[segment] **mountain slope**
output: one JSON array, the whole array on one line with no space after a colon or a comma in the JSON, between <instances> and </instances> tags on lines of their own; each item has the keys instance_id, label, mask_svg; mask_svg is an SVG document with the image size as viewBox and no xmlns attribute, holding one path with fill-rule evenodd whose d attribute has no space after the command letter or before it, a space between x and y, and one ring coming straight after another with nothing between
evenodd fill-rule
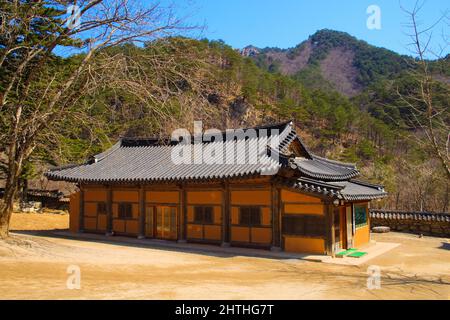
<instances>
[{"instance_id":1,"label":"mountain slope","mask_svg":"<svg viewBox=\"0 0 450 320\"><path fill-rule=\"evenodd\" d=\"M278 72L282 74L291 76L301 81L304 85L314 88L328 89L332 88L349 97L357 95L371 83L381 78L394 75L408 68L408 62L411 58L403 56L386 49L373 46L346 33L332 30L325 29L319 31L294 48L289 49L267 48L254 51L251 57L261 67L271 72Z\"/></svg>"}]
</instances>

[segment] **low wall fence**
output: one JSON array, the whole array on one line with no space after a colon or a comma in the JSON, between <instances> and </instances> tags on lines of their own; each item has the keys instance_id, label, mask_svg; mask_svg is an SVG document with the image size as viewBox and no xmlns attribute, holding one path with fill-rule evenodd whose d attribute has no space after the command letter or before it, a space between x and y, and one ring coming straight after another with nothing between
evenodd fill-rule
<instances>
[{"instance_id":1,"label":"low wall fence","mask_svg":"<svg viewBox=\"0 0 450 320\"><path fill-rule=\"evenodd\" d=\"M27 189L27 201L32 202L40 202L42 205L42 207L53 209L68 209L69 204L68 199L64 198L64 194L58 190L31 189ZM4 188L0 188L0 198L3 198L5 192Z\"/></svg>"},{"instance_id":2,"label":"low wall fence","mask_svg":"<svg viewBox=\"0 0 450 320\"><path fill-rule=\"evenodd\" d=\"M438 236L449 237L450 235L450 213L413 212L393 211L388 210L370 209L371 225L372 227L383 226L391 227L391 230L403 232L408 232L418 234Z\"/></svg>"}]
</instances>

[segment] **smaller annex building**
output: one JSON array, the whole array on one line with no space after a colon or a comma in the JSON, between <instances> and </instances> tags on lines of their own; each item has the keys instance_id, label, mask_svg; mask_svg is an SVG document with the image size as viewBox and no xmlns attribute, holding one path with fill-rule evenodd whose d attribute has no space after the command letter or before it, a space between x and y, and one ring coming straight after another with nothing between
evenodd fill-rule
<instances>
[{"instance_id":1,"label":"smaller annex building","mask_svg":"<svg viewBox=\"0 0 450 320\"><path fill-rule=\"evenodd\" d=\"M368 211L371 200L383 198L387 195L382 186L371 184L355 179L359 174L355 165L322 158L311 153L296 132L292 121L284 123L253 128L257 136L236 136L231 140L202 142L202 146L236 151L238 158L243 156L239 143L264 145L258 152L260 157L267 157L267 161L226 163L174 163L172 156L175 148L180 146L181 142L161 138L147 139L123 138L110 149L94 157L84 164L55 168L45 174L49 179L76 183L80 191L72 195L70 201L70 231L75 232L101 233L178 241L249 247L297 252L333 255L340 250L363 245L370 241L370 221ZM270 132L278 132L276 149L269 141L275 136ZM252 151L245 150L244 159L250 159Z\"/></svg>"}]
</instances>

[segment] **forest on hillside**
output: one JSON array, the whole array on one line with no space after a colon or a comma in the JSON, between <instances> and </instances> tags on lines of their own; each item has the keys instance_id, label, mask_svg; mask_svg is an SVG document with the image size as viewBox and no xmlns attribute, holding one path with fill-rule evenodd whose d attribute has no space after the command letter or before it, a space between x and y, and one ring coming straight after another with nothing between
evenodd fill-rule
<instances>
[{"instance_id":1,"label":"forest on hillside","mask_svg":"<svg viewBox=\"0 0 450 320\"><path fill-rule=\"evenodd\" d=\"M99 47L97 51L62 57L53 52L53 45L81 47L86 45L76 37L60 37L60 12L54 8L29 7L48 17L52 24L39 20L33 22L33 28L15 30L25 36L20 41L39 45L39 52L29 57L26 50L19 49L15 55L6 54L11 39L0 37L2 60L0 79L1 107L0 137L6 141L11 137L17 138L17 144L2 144L0 169L5 177L11 168L8 158L13 150L19 155L21 170L16 172L22 180L37 179L50 166L82 162L114 144L120 136L146 137L167 134L180 127L191 128L193 120L202 120L205 127L222 129L263 124L293 119L302 138L314 153L341 161L357 163L364 179L385 185L390 197L373 205L388 209L449 212L450 179L434 149L425 143L426 129L410 126L413 121L427 119L425 114L416 114L415 110L425 110L426 104L421 101L416 74L418 67L410 65L414 59L402 57L387 50L375 49L354 39L350 41L339 32L320 32L312 38L321 46L310 58L309 73L287 75L253 57L245 57L222 41L199 40L178 36L149 37L138 46L125 37ZM310 86L307 80L314 76L314 68L333 46L344 44L355 51L359 67L358 83L363 87L359 95L348 97L328 87ZM436 127L449 126L449 82L431 80L433 103L438 106L437 116L431 121ZM432 71L444 75L450 74L448 56L441 60L427 63ZM21 114L11 112L11 106L21 105ZM24 55L28 65L21 70ZM18 68L24 77L16 80ZM438 142L445 138L439 130ZM17 123L17 117L22 117L23 122Z\"/></svg>"}]
</instances>

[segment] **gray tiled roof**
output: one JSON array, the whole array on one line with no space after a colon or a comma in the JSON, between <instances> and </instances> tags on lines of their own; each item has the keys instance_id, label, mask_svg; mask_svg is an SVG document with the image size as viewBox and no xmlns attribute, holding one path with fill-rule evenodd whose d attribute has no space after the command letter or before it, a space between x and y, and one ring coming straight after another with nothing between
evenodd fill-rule
<instances>
[{"instance_id":1,"label":"gray tiled roof","mask_svg":"<svg viewBox=\"0 0 450 320\"><path fill-rule=\"evenodd\" d=\"M202 179L212 179L242 176L256 174L260 175L270 170L280 167L280 164L266 155L262 154L257 155L265 158L266 162L262 163L260 161L251 163L250 161L232 164L176 164L172 161L171 157L174 146L150 146L148 147L114 147L105 157L102 153L102 157L96 156L94 163L72 167L59 169L57 168L47 173L48 179L76 182L94 182L98 183L109 182L134 182L167 181ZM222 146L222 142L214 142L207 146L214 147L215 145ZM246 159L255 154L255 150L246 154ZM257 139L250 139L248 144L257 143ZM225 143L235 145L238 142L232 141ZM198 155L200 150L195 150Z\"/></svg>"},{"instance_id":2,"label":"gray tiled roof","mask_svg":"<svg viewBox=\"0 0 450 320\"><path fill-rule=\"evenodd\" d=\"M350 180L351 181L329 182L329 183L336 186L343 187L339 192L343 199L348 201L369 200L379 199L383 198L387 196L387 194L382 186L375 185L360 181L354 180Z\"/></svg>"},{"instance_id":3,"label":"gray tiled roof","mask_svg":"<svg viewBox=\"0 0 450 320\"><path fill-rule=\"evenodd\" d=\"M323 180L332 181L337 181L350 179L355 177L359 175L359 171L357 170L355 165L342 163L326 159L313 155L312 154L312 159L302 158L296 158L291 160L293 168L296 168L306 176L312 178Z\"/></svg>"},{"instance_id":4,"label":"gray tiled roof","mask_svg":"<svg viewBox=\"0 0 450 320\"><path fill-rule=\"evenodd\" d=\"M303 191L325 196L330 197L338 198L339 192L342 188L342 187L330 184L325 182L307 178L299 178L295 179L295 178L288 179L280 177L276 181L280 183L289 188Z\"/></svg>"},{"instance_id":5,"label":"gray tiled roof","mask_svg":"<svg viewBox=\"0 0 450 320\"><path fill-rule=\"evenodd\" d=\"M240 159L244 157L246 161L234 161L234 164L226 164L226 160L219 164L175 164L172 159L172 153L178 142L167 139L163 140L155 139L134 139L124 138L108 150L93 157L88 163L55 168L45 174L50 180L60 180L72 182L95 183L135 183L213 179L220 179L276 173L281 167L294 171L291 179L279 177L282 182L290 187L349 201L378 199L387 195L381 187L349 180L360 174L354 165L322 158L310 153L296 133L292 121L272 126L258 127L266 129L271 129L275 128L279 130L280 144L278 150L268 147L272 135L268 141L258 136L246 140L249 145L265 147L249 149L243 154L236 153L236 157ZM241 139L226 142L216 141L202 144L203 148L219 148L227 151L230 146L236 148ZM293 158L289 153L289 146L295 141L299 142L302 149L302 157ZM194 157L201 154L201 150L195 148ZM275 153L279 154L278 159L268 156ZM248 161L256 158L266 161ZM226 159L225 151L222 159Z\"/></svg>"},{"instance_id":6,"label":"gray tiled roof","mask_svg":"<svg viewBox=\"0 0 450 320\"><path fill-rule=\"evenodd\" d=\"M387 195L382 186L374 185L364 182L355 180L335 182L327 182L306 178L300 178L296 179L292 179L280 181L285 185L291 188L305 191L348 201L369 200L380 199L386 197Z\"/></svg>"},{"instance_id":7,"label":"gray tiled roof","mask_svg":"<svg viewBox=\"0 0 450 320\"><path fill-rule=\"evenodd\" d=\"M282 166L282 161L274 159L267 154L269 149L271 154L278 153L280 158L284 158L284 152L292 141L297 137L292 122L286 122L270 126L261 126L253 129L269 129L267 140L261 140L265 137L259 137L260 131L256 131L259 136L247 139L247 146L253 146L255 149L247 148L246 154L240 154L236 145L244 140L212 142L203 144L204 149L217 147L224 151L224 161L220 164L176 164L171 160L172 151L178 143L167 138L162 141L155 139L134 139L124 138L108 150L93 157L91 162L77 166L71 166L53 169L45 174L50 180L61 180L73 182L97 183L112 182L180 181L185 180L213 179L228 178L251 175L261 175L275 171ZM232 145L236 151L236 160L233 164L226 164L226 151ZM268 148L273 135L272 130L278 130L279 140L279 150ZM195 153L194 158L202 152L194 149ZM236 161L244 157L246 161ZM258 161L248 161L257 158Z\"/></svg>"}]
</instances>

